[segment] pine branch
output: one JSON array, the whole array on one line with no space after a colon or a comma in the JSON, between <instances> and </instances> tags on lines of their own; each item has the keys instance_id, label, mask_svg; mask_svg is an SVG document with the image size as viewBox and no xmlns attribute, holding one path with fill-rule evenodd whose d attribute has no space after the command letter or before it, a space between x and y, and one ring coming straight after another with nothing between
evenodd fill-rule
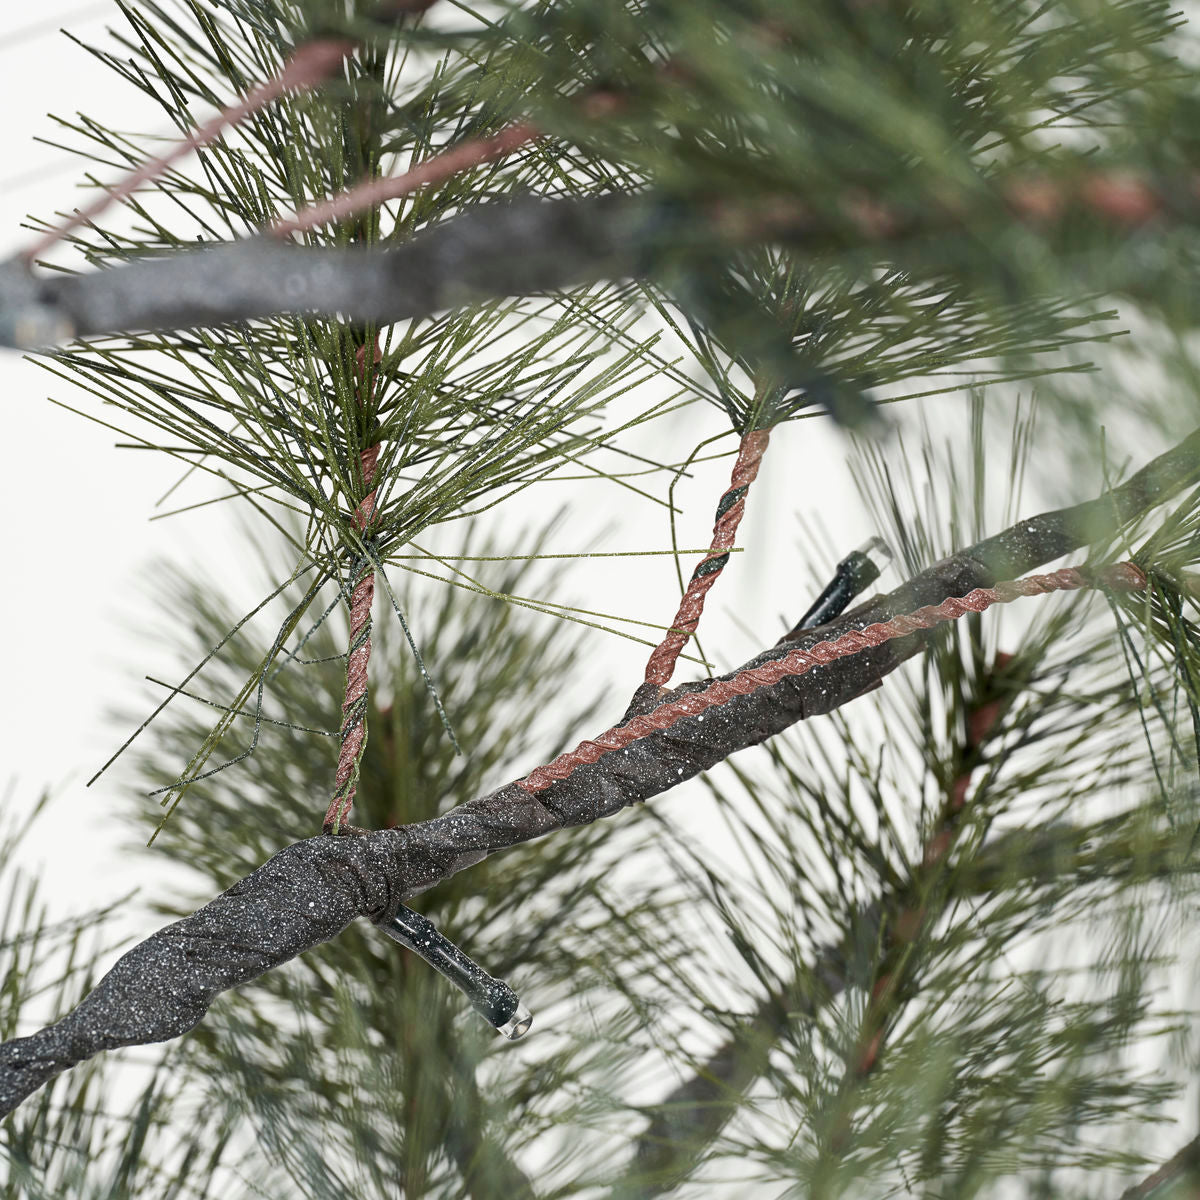
<instances>
[{"instance_id":1,"label":"pine branch","mask_svg":"<svg viewBox=\"0 0 1200 1200\"><path fill-rule=\"evenodd\" d=\"M696 716L685 716L534 791L515 782L421 823L354 836L315 838L293 844L194 914L161 930L126 953L74 1011L52 1026L0 1046L0 1113L6 1113L56 1075L106 1049L173 1039L195 1027L219 993L243 984L340 933L357 916L385 923L401 902L500 850L567 827L591 823L670 789L745 747L761 742L799 720L833 711L868 690L927 643L920 631L757 688ZM1200 478L1199 430L1098 500L1032 517L931 566L891 593L798 638L786 639L722 680L682 685L667 695L664 705L720 684L744 672L891 617L993 585L998 574L1019 574L1093 542L1108 540L1127 522Z\"/></svg>"}]
</instances>

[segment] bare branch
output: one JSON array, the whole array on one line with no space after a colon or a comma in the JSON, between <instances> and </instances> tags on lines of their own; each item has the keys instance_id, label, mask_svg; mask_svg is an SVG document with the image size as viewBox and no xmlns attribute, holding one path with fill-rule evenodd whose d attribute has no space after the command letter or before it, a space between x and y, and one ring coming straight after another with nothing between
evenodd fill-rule
<instances>
[{"instance_id":1,"label":"bare branch","mask_svg":"<svg viewBox=\"0 0 1200 1200\"><path fill-rule=\"evenodd\" d=\"M497 297L539 293L600 279L619 279L636 272L649 207L643 199L605 196L585 199L531 199L482 205L458 214L390 249L298 247L263 238L170 254L80 275L35 278L17 261L0 266L0 344L36 349L69 339L122 331L178 329L252 319L280 313L323 314L362 324L387 324Z\"/></svg>"},{"instance_id":2,"label":"bare branch","mask_svg":"<svg viewBox=\"0 0 1200 1200\"><path fill-rule=\"evenodd\" d=\"M1156 220L1195 220L1194 206L1180 205L1179 189L1157 188L1137 177L1080 166L1077 178L1053 181L1018 176L987 195L967 195L907 212L848 194L839 223L786 195L749 205L702 198L686 206L654 193L548 199L533 197L476 205L387 248L328 249L278 245L271 236L192 250L174 250L160 259L115 266L83 275L34 277L23 258L0 265L0 345L39 350L63 341L108 333L186 328L292 313L324 314L362 323L386 324L499 297L537 294L585 283L655 275L696 250L776 242L811 251L850 245L900 243L930 232L968 228L967 216L982 210L997 229L1014 222L1043 229L1066 228L1082 214L1120 236ZM846 224L856 232L847 244Z\"/></svg>"}]
</instances>

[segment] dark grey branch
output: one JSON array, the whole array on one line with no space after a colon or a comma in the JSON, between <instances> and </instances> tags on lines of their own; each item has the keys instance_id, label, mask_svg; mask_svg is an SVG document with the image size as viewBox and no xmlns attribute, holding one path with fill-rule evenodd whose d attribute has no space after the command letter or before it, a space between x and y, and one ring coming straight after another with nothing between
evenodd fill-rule
<instances>
[{"instance_id":1,"label":"dark grey branch","mask_svg":"<svg viewBox=\"0 0 1200 1200\"><path fill-rule=\"evenodd\" d=\"M191 916L154 934L126 953L72 1013L36 1034L0 1045L0 1115L4 1115L54 1075L106 1049L174 1039L198 1024L215 997L336 936L354 917L388 921L399 903L500 850L570 826L587 824L662 792L807 717L830 712L869 689L924 645L923 635L914 635L765 687L634 742L622 753L610 753L533 796L514 783L419 824L357 836L319 837L294 844ZM1123 523L1200 478L1200 430L1099 500L1041 515L931 566L891 593L759 655L748 666L771 661L797 645L829 639L876 621L1032 570L1071 550L1112 535ZM708 686L685 683L665 698Z\"/></svg>"}]
</instances>

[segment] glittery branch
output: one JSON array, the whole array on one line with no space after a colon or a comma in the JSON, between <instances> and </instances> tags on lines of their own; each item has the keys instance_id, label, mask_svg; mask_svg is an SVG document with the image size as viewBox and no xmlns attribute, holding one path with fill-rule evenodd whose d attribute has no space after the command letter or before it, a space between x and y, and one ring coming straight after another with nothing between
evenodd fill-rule
<instances>
[{"instance_id":1,"label":"glittery branch","mask_svg":"<svg viewBox=\"0 0 1200 1200\"><path fill-rule=\"evenodd\" d=\"M720 681L676 687L663 705L742 677L801 651L816 664L800 673L783 672L774 685L760 682L718 706L673 720L668 729L648 732L617 753L606 753L535 793L514 782L422 823L357 836L313 838L288 847L198 912L154 934L125 954L74 1011L52 1026L0 1045L0 1117L61 1071L106 1049L178 1038L201 1020L213 999L336 935L357 916L379 923L391 921L403 901L482 861L490 853L613 814L665 791L736 753L812 716L830 712L867 690L921 648L936 609L947 615L1061 586L1137 586L1138 575L1123 568L1093 578L1073 571L1009 585L996 585L996 572L1020 574L1088 543L1107 540L1128 521L1200 479L1199 431L1100 499L1032 518L932 566L899 588L821 627L770 649ZM835 646L851 633L867 643L859 653L812 655L815 646ZM867 629L876 625L896 629L895 639L875 644Z\"/></svg>"},{"instance_id":2,"label":"glittery branch","mask_svg":"<svg viewBox=\"0 0 1200 1200\"><path fill-rule=\"evenodd\" d=\"M669 682L682 649L696 630L702 615L706 596L727 564L745 508L747 492L757 475L761 461L769 443L770 429L749 431L742 437L737 458L732 471L730 485L718 502L710 552L696 567L666 637L650 656L645 671L645 683L662 688Z\"/></svg>"}]
</instances>

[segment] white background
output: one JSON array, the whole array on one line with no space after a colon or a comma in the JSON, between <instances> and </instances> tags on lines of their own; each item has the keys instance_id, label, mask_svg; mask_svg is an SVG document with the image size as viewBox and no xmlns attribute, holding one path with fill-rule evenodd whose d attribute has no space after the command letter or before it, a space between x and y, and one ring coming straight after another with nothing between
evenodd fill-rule
<instances>
[{"instance_id":1,"label":"white background","mask_svg":"<svg viewBox=\"0 0 1200 1200\"><path fill-rule=\"evenodd\" d=\"M166 464L112 449L116 435L46 401L48 396L104 416L99 403L66 386L14 352L0 350L0 402L4 407L0 504L5 585L0 592L0 625L5 641L0 719L0 773L11 809L29 804L47 787L54 802L26 839L22 853L28 867L43 874L54 912L80 911L135 884L115 847L124 835L110 817L124 783L117 776L88 790L82 785L117 742L105 712L128 696L143 672L131 628L144 588L144 569L150 561L184 559L209 553L219 545L224 517L214 513L185 527L145 520L155 499L171 478ZM56 29L63 24L85 40L96 39L119 14L114 5L52 2L34 6L6 4L0 12L0 160L6 165L0 183L0 238L5 256L26 246L31 235L20 227L29 213L44 217L78 204L79 159L33 139L77 141L46 115L51 112L71 121L82 110L118 128L162 129L163 122L134 90Z\"/></svg>"}]
</instances>

